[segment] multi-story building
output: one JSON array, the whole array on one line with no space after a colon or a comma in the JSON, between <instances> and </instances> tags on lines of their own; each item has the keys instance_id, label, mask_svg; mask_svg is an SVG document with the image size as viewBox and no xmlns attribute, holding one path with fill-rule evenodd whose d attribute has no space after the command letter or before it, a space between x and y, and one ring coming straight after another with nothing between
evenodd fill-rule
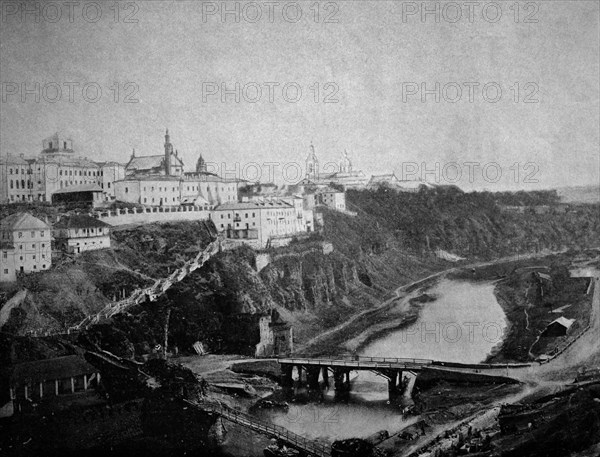
<instances>
[{"instance_id":1,"label":"multi-story building","mask_svg":"<svg viewBox=\"0 0 600 457\"><path fill-rule=\"evenodd\" d=\"M85 251L104 249L110 247L110 225L95 218L85 215L74 215L61 218L53 227L52 232L56 243L56 247L66 252L78 254Z\"/></svg>"},{"instance_id":2,"label":"multi-story building","mask_svg":"<svg viewBox=\"0 0 600 457\"><path fill-rule=\"evenodd\" d=\"M14 281L18 273L30 273L49 269L52 262L51 239L52 241L51 230L47 224L27 213L18 213L5 217L0 223L0 281Z\"/></svg>"},{"instance_id":3,"label":"multi-story building","mask_svg":"<svg viewBox=\"0 0 600 457\"><path fill-rule=\"evenodd\" d=\"M99 163L101 180L100 185L108 201L114 201L116 197L114 183L125 178L126 173L125 165L112 161L103 163Z\"/></svg>"},{"instance_id":4,"label":"multi-story building","mask_svg":"<svg viewBox=\"0 0 600 457\"><path fill-rule=\"evenodd\" d=\"M89 159L77 156L73 147L73 141L64 135L57 133L43 140L43 149L37 157L28 159L21 155L17 156L11 155L0 158L0 203L28 202L39 201L51 202L53 194L61 189L63 193L67 190L77 192L78 188L88 188L92 185L96 185L104 191L104 199L109 200L114 197L112 186L114 179L124 176L124 171L120 171L121 165L110 162L111 165L96 163ZM103 175L107 170L107 176Z\"/></svg>"},{"instance_id":5,"label":"multi-story building","mask_svg":"<svg viewBox=\"0 0 600 457\"><path fill-rule=\"evenodd\" d=\"M345 192L334 189L330 187L325 188L317 190L317 197L320 203L325 205L330 208L340 211L346 211L346 207Z\"/></svg>"},{"instance_id":6,"label":"multi-story building","mask_svg":"<svg viewBox=\"0 0 600 457\"><path fill-rule=\"evenodd\" d=\"M179 157L177 151L173 152L168 129L165 136L164 155L132 157L125 170L126 176L114 183L115 198L119 201L150 206L174 206L183 205L214 206L228 202L238 202L238 181L224 179L213 173L207 172L205 163L201 155L198 161L195 172L184 173L183 163Z\"/></svg>"},{"instance_id":7,"label":"multi-story building","mask_svg":"<svg viewBox=\"0 0 600 457\"><path fill-rule=\"evenodd\" d=\"M181 178L175 176L153 175L148 176L137 176L127 177L120 181L114 182L116 197L116 201L146 205L147 206L177 206L181 204Z\"/></svg>"},{"instance_id":8,"label":"multi-story building","mask_svg":"<svg viewBox=\"0 0 600 457\"><path fill-rule=\"evenodd\" d=\"M304 212L302 198L293 199L280 199L249 201L245 202L225 203L216 207L211 213L211 217L218 230L225 233L226 238L233 240L242 240L257 248L265 248L271 239L290 237L313 230L312 211Z\"/></svg>"}]
</instances>

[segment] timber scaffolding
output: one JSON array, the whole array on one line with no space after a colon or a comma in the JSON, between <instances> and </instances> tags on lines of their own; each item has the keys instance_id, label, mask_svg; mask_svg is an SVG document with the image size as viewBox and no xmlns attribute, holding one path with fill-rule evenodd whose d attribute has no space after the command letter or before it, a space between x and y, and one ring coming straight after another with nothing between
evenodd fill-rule
<instances>
[{"instance_id":1,"label":"timber scaffolding","mask_svg":"<svg viewBox=\"0 0 600 457\"><path fill-rule=\"evenodd\" d=\"M76 325L69 327L66 331L62 330L55 332L46 332L34 333L27 336L35 337L44 337L70 334L85 330L92 326L110 318L136 305L143 303L147 300L154 301L159 297L165 294L168 289L174 284L182 280L190 273L202 267L212 256L221 251L221 246L222 238L218 233L213 223L209 221L203 221L204 225L211 236L212 240L209 244L192 259L187 261L183 266L177 269L166 278L159 279L150 287L143 289L137 289L128 297L120 301L110 303L97 313L89 316Z\"/></svg>"},{"instance_id":2,"label":"timber scaffolding","mask_svg":"<svg viewBox=\"0 0 600 457\"><path fill-rule=\"evenodd\" d=\"M271 438L274 438L297 450L309 455L319 457L331 457L331 450L329 445L322 444L312 440L307 439L280 426L264 422L259 421L249 415L236 410L220 403L203 401L203 402L184 400L185 402L202 411L215 414L229 421L240 425L244 427Z\"/></svg>"}]
</instances>

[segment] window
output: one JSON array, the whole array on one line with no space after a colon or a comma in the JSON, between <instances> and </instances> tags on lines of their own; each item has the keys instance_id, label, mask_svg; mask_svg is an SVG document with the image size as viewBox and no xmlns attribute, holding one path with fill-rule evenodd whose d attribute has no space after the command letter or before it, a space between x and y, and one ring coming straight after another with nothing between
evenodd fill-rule
<instances>
[{"instance_id":1,"label":"window","mask_svg":"<svg viewBox=\"0 0 600 457\"><path fill-rule=\"evenodd\" d=\"M128 187L125 188L125 193L128 193Z\"/></svg>"},{"instance_id":2,"label":"window","mask_svg":"<svg viewBox=\"0 0 600 457\"><path fill-rule=\"evenodd\" d=\"M51 142L49 142L49 149L52 149L53 145L53 143Z\"/></svg>"},{"instance_id":3,"label":"window","mask_svg":"<svg viewBox=\"0 0 600 457\"><path fill-rule=\"evenodd\" d=\"M35 246L37 245L33 244L32 245L32 249L35 249Z\"/></svg>"},{"instance_id":4,"label":"window","mask_svg":"<svg viewBox=\"0 0 600 457\"><path fill-rule=\"evenodd\" d=\"M34 253L33 258L34 261L36 259L36 255ZM35 266L34 267L35 269Z\"/></svg>"},{"instance_id":5,"label":"window","mask_svg":"<svg viewBox=\"0 0 600 457\"><path fill-rule=\"evenodd\" d=\"M42 266L43 269L46 269L46 265L44 263Z\"/></svg>"},{"instance_id":6,"label":"window","mask_svg":"<svg viewBox=\"0 0 600 457\"><path fill-rule=\"evenodd\" d=\"M22 232L18 232L18 238L22 238Z\"/></svg>"},{"instance_id":7,"label":"window","mask_svg":"<svg viewBox=\"0 0 600 457\"><path fill-rule=\"evenodd\" d=\"M33 230L31 233L31 234L32 239L35 235L35 233Z\"/></svg>"},{"instance_id":8,"label":"window","mask_svg":"<svg viewBox=\"0 0 600 457\"><path fill-rule=\"evenodd\" d=\"M67 149L67 142L65 142L67 141L63 142L63 149Z\"/></svg>"},{"instance_id":9,"label":"window","mask_svg":"<svg viewBox=\"0 0 600 457\"><path fill-rule=\"evenodd\" d=\"M4 269L4 274L8 274L8 269Z\"/></svg>"}]
</instances>

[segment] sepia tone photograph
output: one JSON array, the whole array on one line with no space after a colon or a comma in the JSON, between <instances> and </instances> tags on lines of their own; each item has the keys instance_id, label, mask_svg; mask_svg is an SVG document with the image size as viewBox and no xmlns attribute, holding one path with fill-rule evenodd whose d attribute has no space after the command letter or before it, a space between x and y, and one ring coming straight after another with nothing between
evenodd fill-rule
<instances>
[{"instance_id":1,"label":"sepia tone photograph","mask_svg":"<svg viewBox=\"0 0 600 457\"><path fill-rule=\"evenodd\" d=\"M0 0L0 456L14 457L600 457L600 2L596 0L407 0Z\"/></svg>"}]
</instances>

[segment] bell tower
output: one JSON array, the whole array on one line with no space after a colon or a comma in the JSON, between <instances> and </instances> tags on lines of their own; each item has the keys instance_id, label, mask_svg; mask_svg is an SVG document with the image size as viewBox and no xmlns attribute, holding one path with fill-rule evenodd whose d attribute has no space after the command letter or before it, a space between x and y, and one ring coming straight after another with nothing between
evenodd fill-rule
<instances>
[{"instance_id":1,"label":"bell tower","mask_svg":"<svg viewBox=\"0 0 600 457\"><path fill-rule=\"evenodd\" d=\"M170 142L170 138L168 129L167 127L165 136L164 153L165 157L164 158L165 176L166 174L167 176L171 175L171 155L173 150L173 146Z\"/></svg>"},{"instance_id":2,"label":"bell tower","mask_svg":"<svg viewBox=\"0 0 600 457\"><path fill-rule=\"evenodd\" d=\"M306 163L306 178L314 180L318 178L319 173L318 172L319 166L319 162L315 152L314 146L311 141L309 155L307 156Z\"/></svg>"}]
</instances>

